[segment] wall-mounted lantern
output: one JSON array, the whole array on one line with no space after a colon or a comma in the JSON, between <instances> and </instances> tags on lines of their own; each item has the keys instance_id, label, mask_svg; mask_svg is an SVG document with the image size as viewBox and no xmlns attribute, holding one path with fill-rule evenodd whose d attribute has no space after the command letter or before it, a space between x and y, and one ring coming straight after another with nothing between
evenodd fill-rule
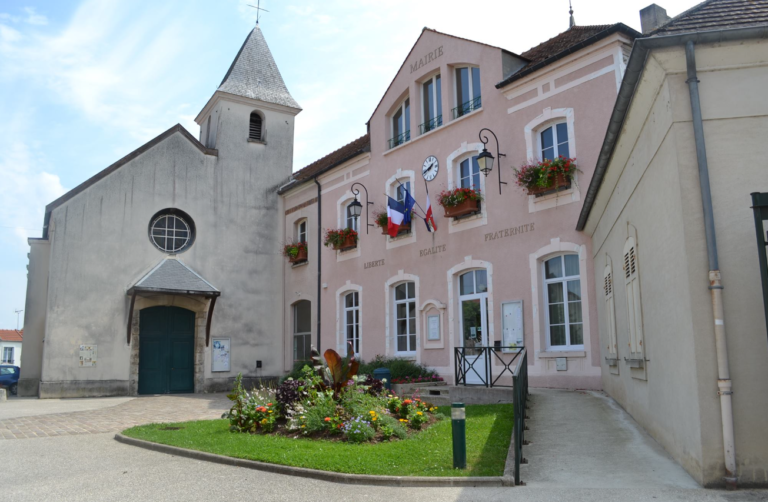
<instances>
[{"instance_id":1,"label":"wall-mounted lantern","mask_svg":"<svg viewBox=\"0 0 768 502\"><path fill-rule=\"evenodd\" d=\"M482 128L479 133L479 137L484 145L483 151L480 154L477 159L480 171L487 177L493 169L494 159L493 155L489 152L488 152L486 147L489 140L488 136L483 134L484 130L488 132L493 136L496 141L497 151L497 158L506 157L506 155L499 152L499 144L498 139L494 132L487 128ZM502 194L501 187L502 184L508 184L505 182L501 181L501 174L500 163L499 165L499 193Z\"/></svg>"}]
</instances>

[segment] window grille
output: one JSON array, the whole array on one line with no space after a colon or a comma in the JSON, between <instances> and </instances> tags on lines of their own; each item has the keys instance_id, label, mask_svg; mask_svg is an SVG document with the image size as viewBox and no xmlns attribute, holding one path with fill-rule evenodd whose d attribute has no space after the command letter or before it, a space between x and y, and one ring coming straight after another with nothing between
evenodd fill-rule
<instances>
[{"instance_id":1,"label":"window grille","mask_svg":"<svg viewBox=\"0 0 768 502\"><path fill-rule=\"evenodd\" d=\"M254 111L250 116L250 120L249 139L261 141L262 139L262 118L259 113Z\"/></svg>"}]
</instances>

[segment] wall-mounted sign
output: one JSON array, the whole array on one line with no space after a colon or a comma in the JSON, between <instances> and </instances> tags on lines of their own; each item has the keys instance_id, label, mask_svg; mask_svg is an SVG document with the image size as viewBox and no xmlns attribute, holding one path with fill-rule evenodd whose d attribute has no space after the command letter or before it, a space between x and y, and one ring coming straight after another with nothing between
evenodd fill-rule
<instances>
[{"instance_id":1,"label":"wall-mounted sign","mask_svg":"<svg viewBox=\"0 0 768 502\"><path fill-rule=\"evenodd\" d=\"M428 333L427 340L440 340L440 322L439 315L429 315L428 318Z\"/></svg>"},{"instance_id":2,"label":"wall-mounted sign","mask_svg":"<svg viewBox=\"0 0 768 502\"><path fill-rule=\"evenodd\" d=\"M79 367L95 367L97 362L97 345L79 345Z\"/></svg>"},{"instance_id":3,"label":"wall-mounted sign","mask_svg":"<svg viewBox=\"0 0 768 502\"><path fill-rule=\"evenodd\" d=\"M223 372L230 371L230 338L212 338L212 372Z\"/></svg>"},{"instance_id":4,"label":"wall-mounted sign","mask_svg":"<svg viewBox=\"0 0 768 502\"><path fill-rule=\"evenodd\" d=\"M520 301L502 303L502 330L503 338L502 342L503 346L502 352L513 352L518 349L522 349L524 345L523 316L523 303L521 299Z\"/></svg>"}]
</instances>

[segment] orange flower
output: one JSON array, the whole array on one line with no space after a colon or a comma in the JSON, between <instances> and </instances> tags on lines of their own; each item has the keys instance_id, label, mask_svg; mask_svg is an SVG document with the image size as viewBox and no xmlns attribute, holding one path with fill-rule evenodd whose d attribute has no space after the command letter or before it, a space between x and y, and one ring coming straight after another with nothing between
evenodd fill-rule
<instances>
[{"instance_id":1,"label":"orange flower","mask_svg":"<svg viewBox=\"0 0 768 502\"><path fill-rule=\"evenodd\" d=\"M329 417L325 417L324 421L326 422L330 422L331 420L331 418Z\"/></svg>"}]
</instances>

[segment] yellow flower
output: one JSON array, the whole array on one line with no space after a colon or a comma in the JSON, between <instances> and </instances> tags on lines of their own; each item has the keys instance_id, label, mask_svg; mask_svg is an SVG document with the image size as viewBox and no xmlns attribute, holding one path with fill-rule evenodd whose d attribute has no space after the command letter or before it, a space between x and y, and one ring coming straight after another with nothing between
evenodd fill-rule
<instances>
[{"instance_id":1,"label":"yellow flower","mask_svg":"<svg viewBox=\"0 0 768 502\"><path fill-rule=\"evenodd\" d=\"M304 428L307 426L305 425L300 426L303 428Z\"/></svg>"},{"instance_id":2,"label":"yellow flower","mask_svg":"<svg viewBox=\"0 0 768 502\"><path fill-rule=\"evenodd\" d=\"M423 415L423 413L421 412L417 412L417 415Z\"/></svg>"},{"instance_id":3,"label":"yellow flower","mask_svg":"<svg viewBox=\"0 0 768 502\"><path fill-rule=\"evenodd\" d=\"M269 410L268 413L273 413L273 411L271 410Z\"/></svg>"},{"instance_id":4,"label":"yellow flower","mask_svg":"<svg viewBox=\"0 0 768 502\"><path fill-rule=\"evenodd\" d=\"M262 424L266 424L267 423L267 419L266 418L261 421Z\"/></svg>"},{"instance_id":5,"label":"yellow flower","mask_svg":"<svg viewBox=\"0 0 768 502\"><path fill-rule=\"evenodd\" d=\"M370 411L368 412L372 415L376 415L376 412L374 411Z\"/></svg>"}]
</instances>

